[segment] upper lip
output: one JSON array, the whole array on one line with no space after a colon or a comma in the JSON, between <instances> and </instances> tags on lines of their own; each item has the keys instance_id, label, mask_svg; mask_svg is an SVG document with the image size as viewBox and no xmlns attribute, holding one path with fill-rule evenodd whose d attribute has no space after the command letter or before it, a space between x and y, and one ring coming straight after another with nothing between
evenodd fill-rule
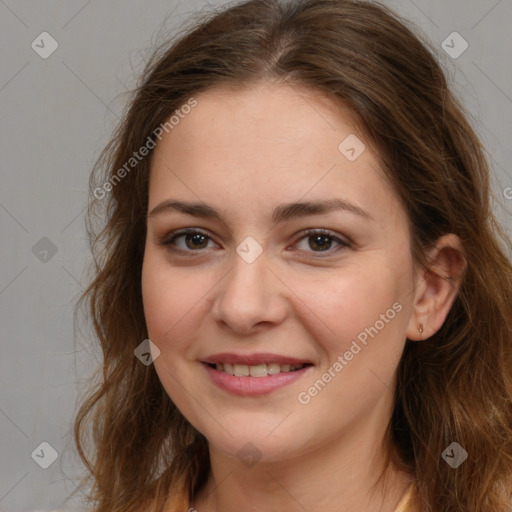
<instances>
[{"instance_id":1,"label":"upper lip","mask_svg":"<svg viewBox=\"0 0 512 512\"><path fill-rule=\"evenodd\" d=\"M219 363L224 364L241 364L250 366L275 363L283 365L284 364L310 364L309 361L292 357L277 354L267 353L239 354L231 353L219 353L210 356L203 360L204 363L213 364Z\"/></svg>"}]
</instances>

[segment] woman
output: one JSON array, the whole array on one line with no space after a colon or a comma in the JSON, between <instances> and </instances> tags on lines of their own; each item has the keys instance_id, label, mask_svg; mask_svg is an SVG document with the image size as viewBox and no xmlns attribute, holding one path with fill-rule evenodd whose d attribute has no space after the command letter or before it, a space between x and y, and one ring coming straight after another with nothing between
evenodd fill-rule
<instances>
[{"instance_id":1,"label":"woman","mask_svg":"<svg viewBox=\"0 0 512 512\"><path fill-rule=\"evenodd\" d=\"M495 222L490 206L489 171L482 147L429 48L395 13L379 3L349 0L253 1L237 4L198 21L177 41L154 52L120 127L95 167L91 218L103 206L107 223L95 239L96 276L85 294L105 358L99 384L85 400L75 421L75 440L91 476L94 511L139 511L324 510L404 512L509 511L512 500L512 269L498 238L507 239ZM88 419L92 419L93 454L87 453Z\"/></svg>"}]
</instances>

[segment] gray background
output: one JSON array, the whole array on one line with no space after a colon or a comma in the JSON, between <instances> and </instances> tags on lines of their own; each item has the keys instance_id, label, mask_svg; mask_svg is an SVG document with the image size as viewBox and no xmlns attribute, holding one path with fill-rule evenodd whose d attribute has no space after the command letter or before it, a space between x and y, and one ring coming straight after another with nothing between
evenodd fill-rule
<instances>
[{"instance_id":1,"label":"gray background","mask_svg":"<svg viewBox=\"0 0 512 512\"><path fill-rule=\"evenodd\" d=\"M132 87L154 43L171 34L193 13L208 7L205 1L67 0L0 0L0 226L1 232L0 313L1 337L0 378L0 511L74 509L80 504L80 493L66 503L65 498L74 489L84 467L73 452L71 428L78 395L101 360L97 350L83 350L86 332L77 343L73 336L73 303L87 281L86 269L90 259L84 224L89 172L121 114L126 100L125 92ZM512 0L394 0L387 3L416 24L441 51L443 64L454 87L472 115L471 120L488 151L493 171L493 188L498 200L495 211L510 235L512 200L503 193L511 186L512 134ZM455 30L470 44L467 50L455 60L442 50L442 42ZM41 468L30 456L45 441L57 451L60 457L47 469ZM45 30L58 42L58 49L45 60L30 45ZM56 254L40 252L49 247L45 237L57 248Z\"/></svg>"}]
</instances>

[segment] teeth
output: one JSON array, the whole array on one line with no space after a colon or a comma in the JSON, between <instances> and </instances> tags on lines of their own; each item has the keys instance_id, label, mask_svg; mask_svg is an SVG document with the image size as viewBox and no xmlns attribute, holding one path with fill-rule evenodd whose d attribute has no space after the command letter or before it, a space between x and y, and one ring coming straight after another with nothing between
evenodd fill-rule
<instances>
[{"instance_id":1,"label":"teeth","mask_svg":"<svg viewBox=\"0 0 512 512\"><path fill-rule=\"evenodd\" d=\"M250 372L250 367L246 365L234 364L233 367L234 372L234 376L249 376Z\"/></svg>"},{"instance_id":2,"label":"teeth","mask_svg":"<svg viewBox=\"0 0 512 512\"><path fill-rule=\"evenodd\" d=\"M269 375L273 375L279 373L280 373L281 369L280 370L280 365L276 363L272 363L267 365L267 372Z\"/></svg>"},{"instance_id":3,"label":"teeth","mask_svg":"<svg viewBox=\"0 0 512 512\"><path fill-rule=\"evenodd\" d=\"M267 365L265 364L261 364L259 365L247 367L249 368L250 376L255 377L263 377L267 376L268 372L267 371Z\"/></svg>"},{"instance_id":4,"label":"teeth","mask_svg":"<svg viewBox=\"0 0 512 512\"><path fill-rule=\"evenodd\" d=\"M264 377L268 375L274 375L283 372L288 372L298 370L305 366L304 364L294 364L296 365L284 364L282 365L275 363L254 365L252 366L240 364L233 364L225 363L227 364L216 363L216 369L230 375L241 377L251 376L252 377Z\"/></svg>"}]
</instances>

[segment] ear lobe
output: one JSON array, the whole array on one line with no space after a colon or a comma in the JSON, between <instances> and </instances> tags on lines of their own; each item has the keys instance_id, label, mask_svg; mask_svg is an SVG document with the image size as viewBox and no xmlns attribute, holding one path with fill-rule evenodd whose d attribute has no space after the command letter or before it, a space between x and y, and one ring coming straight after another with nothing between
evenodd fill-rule
<instances>
[{"instance_id":1,"label":"ear lobe","mask_svg":"<svg viewBox=\"0 0 512 512\"><path fill-rule=\"evenodd\" d=\"M416 294L413 309L407 331L407 338L411 340L422 340L428 338L437 332L443 324L455 300L467 266L462 244L458 236L454 234L448 234L439 238L435 245L427 254L430 264L427 270L423 269L416 287Z\"/></svg>"}]
</instances>

